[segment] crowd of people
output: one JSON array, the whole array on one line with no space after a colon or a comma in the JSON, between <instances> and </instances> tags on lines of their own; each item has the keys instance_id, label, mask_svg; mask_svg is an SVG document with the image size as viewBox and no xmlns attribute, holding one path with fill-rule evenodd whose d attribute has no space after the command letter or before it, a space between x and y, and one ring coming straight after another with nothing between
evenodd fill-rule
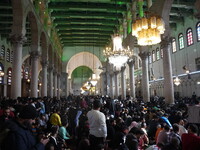
<instances>
[{"instance_id":1,"label":"crowd of people","mask_svg":"<svg viewBox=\"0 0 200 150\"><path fill-rule=\"evenodd\" d=\"M13 100L4 98L0 102L0 150L147 150L200 150L200 138L198 135L198 125L187 121L188 115L188 105L193 105L198 104L198 99L189 99L189 98L177 101L174 105L166 105L163 98L152 98L150 102L144 103L141 98L134 99L128 98L126 100L116 99L112 99L107 96L75 96L71 95L66 99L64 98L60 100L53 98L20 98Z\"/></svg>"}]
</instances>

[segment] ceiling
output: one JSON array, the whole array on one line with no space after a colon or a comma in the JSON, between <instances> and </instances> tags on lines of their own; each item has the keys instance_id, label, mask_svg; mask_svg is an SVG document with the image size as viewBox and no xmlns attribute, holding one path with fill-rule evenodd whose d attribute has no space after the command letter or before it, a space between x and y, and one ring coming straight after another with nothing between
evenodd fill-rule
<instances>
[{"instance_id":1,"label":"ceiling","mask_svg":"<svg viewBox=\"0 0 200 150\"><path fill-rule=\"evenodd\" d=\"M130 5L132 0L46 0L46 4L48 7L53 24L60 38L61 42L63 46L94 46L103 47L109 44L111 40L111 36L118 31L120 26L122 23L123 15L126 15L126 10ZM178 22L184 22L184 15L190 15L194 13L194 4L195 0L175 0L171 10L170 19L170 23L172 28L176 28ZM0 33L2 37L8 38L11 32L12 20L12 9L10 0L0 0ZM29 24L27 21L27 34L28 40L26 44L30 44L30 31ZM146 10L146 2L144 5L144 10Z\"/></svg>"}]
</instances>

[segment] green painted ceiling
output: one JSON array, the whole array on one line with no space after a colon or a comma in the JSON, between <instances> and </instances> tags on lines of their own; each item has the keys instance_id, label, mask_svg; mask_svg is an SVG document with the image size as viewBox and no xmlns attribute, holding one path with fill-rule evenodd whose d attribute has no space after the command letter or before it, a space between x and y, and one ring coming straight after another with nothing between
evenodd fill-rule
<instances>
[{"instance_id":1,"label":"green painted ceiling","mask_svg":"<svg viewBox=\"0 0 200 150\"><path fill-rule=\"evenodd\" d=\"M59 36L61 39L61 43L65 46L96 46L103 47L110 43L111 37L119 28L119 25L122 20L123 16L127 9L127 5L132 1L130 0L49 0L48 7L50 10L54 25L58 32Z\"/></svg>"}]
</instances>

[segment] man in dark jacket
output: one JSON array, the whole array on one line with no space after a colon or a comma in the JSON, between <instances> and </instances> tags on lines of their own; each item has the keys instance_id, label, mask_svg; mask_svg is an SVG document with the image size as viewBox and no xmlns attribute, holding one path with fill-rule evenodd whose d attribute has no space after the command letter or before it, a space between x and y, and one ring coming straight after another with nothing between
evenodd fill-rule
<instances>
[{"instance_id":1,"label":"man in dark jacket","mask_svg":"<svg viewBox=\"0 0 200 150\"><path fill-rule=\"evenodd\" d=\"M29 105L25 105L20 112L19 116L20 117L15 120L10 121L6 124L6 128L9 129L8 135L7 136L2 146L2 150L44 150L45 148L46 143L50 140L45 138L40 139L40 141L38 144L36 141L30 130L31 126L31 124L35 122L35 119L37 115L37 111L36 110L33 106Z\"/></svg>"}]
</instances>

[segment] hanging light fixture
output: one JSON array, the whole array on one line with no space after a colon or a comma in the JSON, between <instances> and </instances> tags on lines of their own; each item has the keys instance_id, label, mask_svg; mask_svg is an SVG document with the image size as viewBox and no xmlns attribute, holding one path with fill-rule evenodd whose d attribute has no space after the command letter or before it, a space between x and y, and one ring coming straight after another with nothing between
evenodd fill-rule
<instances>
[{"instance_id":1,"label":"hanging light fixture","mask_svg":"<svg viewBox=\"0 0 200 150\"><path fill-rule=\"evenodd\" d=\"M177 87L178 86L180 85L180 81L181 81L178 77L177 75L176 78L174 79L174 83Z\"/></svg>"},{"instance_id":2,"label":"hanging light fixture","mask_svg":"<svg viewBox=\"0 0 200 150\"><path fill-rule=\"evenodd\" d=\"M138 41L138 45L145 46L149 45L153 45L157 44L161 42L161 34L163 34L165 30L165 24L162 18L160 17L155 16L152 16L148 17L144 17L140 19L137 19L133 25L132 26L132 35L136 37Z\"/></svg>"},{"instance_id":3,"label":"hanging light fixture","mask_svg":"<svg viewBox=\"0 0 200 150\"><path fill-rule=\"evenodd\" d=\"M122 46L122 40L121 36L117 35L113 37L113 49L109 48L111 47L105 47L107 48L103 50L104 57L105 56L109 59L109 63L113 64L117 69L121 68L121 66L122 66L127 62L128 58L132 56L133 55L133 51L132 51L128 48L129 49L124 49Z\"/></svg>"}]
</instances>

